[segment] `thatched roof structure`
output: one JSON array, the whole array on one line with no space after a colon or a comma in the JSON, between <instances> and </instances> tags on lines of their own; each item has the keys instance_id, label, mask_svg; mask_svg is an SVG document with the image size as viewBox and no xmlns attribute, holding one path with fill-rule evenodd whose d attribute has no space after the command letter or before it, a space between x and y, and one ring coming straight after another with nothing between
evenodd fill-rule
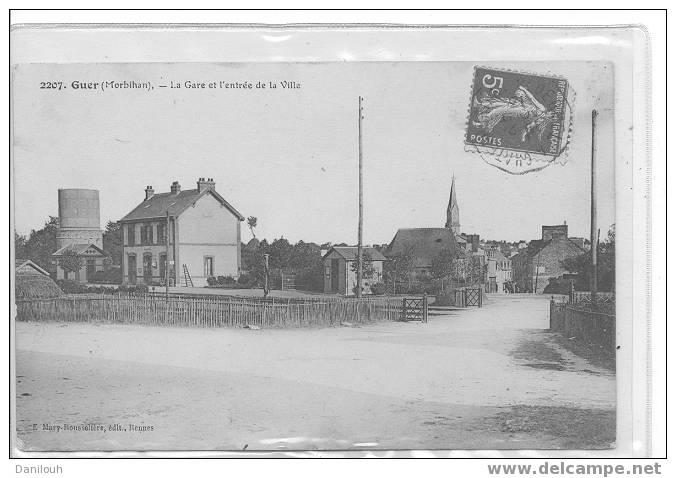
<instances>
[{"instance_id":1,"label":"thatched roof structure","mask_svg":"<svg viewBox=\"0 0 676 478\"><path fill-rule=\"evenodd\" d=\"M21 261L17 260L15 266L15 297L17 300L49 298L53 298L62 296L63 292L44 270L30 261Z\"/></svg>"}]
</instances>

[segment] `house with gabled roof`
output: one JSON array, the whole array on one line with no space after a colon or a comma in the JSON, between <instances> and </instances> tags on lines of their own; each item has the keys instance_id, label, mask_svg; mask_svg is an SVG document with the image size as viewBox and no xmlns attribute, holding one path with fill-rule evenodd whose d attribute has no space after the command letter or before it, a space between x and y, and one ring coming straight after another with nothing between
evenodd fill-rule
<instances>
[{"instance_id":1,"label":"house with gabled roof","mask_svg":"<svg viewBox=\"0 0 676 478\"><path fill-rule=\"evenodd\" d=\"M568 225L542 226L542 235L541 239L531 241L526 248L521 250L518 254L512 257L513 277L519 292L543 293L550 279L558 278L568 272L563 265L564 260L585 253L584 240L580 238L568 237Z\"/></svg>"},{"instance_id":2,"label":"house with gabled roof","mask_svg":"<svg viewBox=\"0 0 676 478\"><path fill-rule=\"evenodd\" d=\"M218 193L213 179L199 178L196 189L182 190L178 181L173 181L169 192L156 194L152 186L146 186L145 199L120 220L123 237L123 281L129 284L141 283L163 285L167 279L170 285L189 286L206 286L209 277L228 276L238 277L241 269L241 224L245 217Z\"/></svg>"},{"instance_id":3,"label":"house with gabled roof","mask_svg":"<svg viewBox=\"0 0 676 478\"><path fill-rule=\"evenodd\" d=\"M358 249L356 246L332 246L323 257L323 262L325 271L324 278L324 293L336 293L344 295L354 295L357 282L357 275L354 269L356 268ZM383 264L387 259L382 253L373 247L362 247L362 253L365 258L363 262L365 265L369 260L372 270L372 274L363 278L363 294L372 294L371 286L382 281L383 268Z\"/></svg>"},{"instance_id":4,"label":"house with gabled roof","mask_svg":"<svg viewBox=\"0 0 676 478\"><path fill-rule=\"evenodd\" d=\"M411 258L414 271L419 276L423 276L430 272L434 260L443 252L448 252L455 256L459 253L454 234L452 230L448 228L401 228L396 233L384 254L389 258L395 258L399 256L407 256Z\"/></svg>"},{"instance_id":5,"label":"house with gabled roof","mask_svg":"<svg viewBox=\"0 0 676 478\"><path fill-rule=\"evenodd\" d=\"M107 255L100 247L93 243L73 243L65 245L51 255L56 266L56 280L73 280L77 282L84 283L91 282L97 272L104 270L104 261ZM69 255L77 256L80 259L81 265L80 270L70 271L62 266L62 262Z\"/></svg>"}]
</instances>

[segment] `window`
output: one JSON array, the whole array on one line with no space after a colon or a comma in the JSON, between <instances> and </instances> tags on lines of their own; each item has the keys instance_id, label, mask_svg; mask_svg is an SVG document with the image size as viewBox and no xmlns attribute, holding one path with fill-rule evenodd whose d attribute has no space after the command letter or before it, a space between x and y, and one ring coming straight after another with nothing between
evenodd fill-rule
<instances>
[{"instance_id":1,"label":"window","mask_svg":"<svg viewBox=\"0 0 676 478\"><path fill-rule=\"evenodd\" d=\"M141 227L141 241L143 245L151 245L153 242L153 229L152 225L146 224Z\"/></svg>"},{"instance_id":2,"label":"window","mask_svg":"<svg viewBox=\"0 0 676 478\"><path fill-rule=\"evenodd\" d=\"M132 246L135 245L135 226L136 225L132 224L127 226L128 238L128 245Z\"/></svg>"},{"instance_id":3,"label":"window","mask_svg":"<svg viewBox=\"0 0 676 478\"><path fill-rule=\"evenodd\" d=\"M209 256L205 256L204 259L204 275L207 277L213 277L214 275L214 261L213 257Z\"/></svg>"},{"instance_id":4,"label":"window","mask_svg":"<svg viewBox=\"0 0 676 478\"><path fill-rule=\"evenodd\" d=\"M164 224L158 224L157 229L157 243L161 244L165 244L166 242L166 236L165 238L166 233L166 229Z\"/></svg>"}]
</instances>

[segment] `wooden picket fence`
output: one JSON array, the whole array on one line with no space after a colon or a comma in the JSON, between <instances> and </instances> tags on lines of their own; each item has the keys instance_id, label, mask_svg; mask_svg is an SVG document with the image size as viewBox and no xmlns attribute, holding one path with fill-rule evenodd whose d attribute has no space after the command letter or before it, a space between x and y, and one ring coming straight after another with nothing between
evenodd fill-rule
<instances>
[{"instance_id":1,"label":"wooden picket fence","mask_svg":"<svg viewBox=\"0 0 676 478\"><path fill-rule=\"evenodd\" d=\"M383 321L395 321L401 319L401 300L393 298L343 299L310 300L288 299L265 300L253 298L217 297L212 298L200 297L165 297L149 295L135 296L113 295L66 297L17 301L17 320L39 322L51 321L66 322L88 322L134 324L187 327L234 327L255 326L263 328L278 327L324 327L337 326L345 322L360 324Z\"/></svg>"},{"instance_id":2,"label":"wooden picket fence","mask_svg":"<svg viewBox=\"0 0 676 478\"><path fill-rule=\"evenodd\" d=\"M615 315L602 312L582 309L573 304L551 300L550 303L550 330L563 333L566 337L573 338L586 342L601 345L606 351L614 353L616 341L616 319Z\"/></svg>"}]
</instances>

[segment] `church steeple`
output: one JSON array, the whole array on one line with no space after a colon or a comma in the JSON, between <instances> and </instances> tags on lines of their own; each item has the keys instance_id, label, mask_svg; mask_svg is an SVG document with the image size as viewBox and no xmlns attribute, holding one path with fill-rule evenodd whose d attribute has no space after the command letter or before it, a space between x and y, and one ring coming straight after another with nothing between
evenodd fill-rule
<instances>
[{"instance_id":1,"label":"church steeple","mask_svg":"<svg viewBox=\"0 0 676 478\"><path fill-rule=\"evenodd\" d=\"M454 235L460 234L459 207L457 203L456 194L455 177L453 174L452 181L449 202L447 208L447 218L445 227L452 230Z\"/></svg>"}]
</instances>

